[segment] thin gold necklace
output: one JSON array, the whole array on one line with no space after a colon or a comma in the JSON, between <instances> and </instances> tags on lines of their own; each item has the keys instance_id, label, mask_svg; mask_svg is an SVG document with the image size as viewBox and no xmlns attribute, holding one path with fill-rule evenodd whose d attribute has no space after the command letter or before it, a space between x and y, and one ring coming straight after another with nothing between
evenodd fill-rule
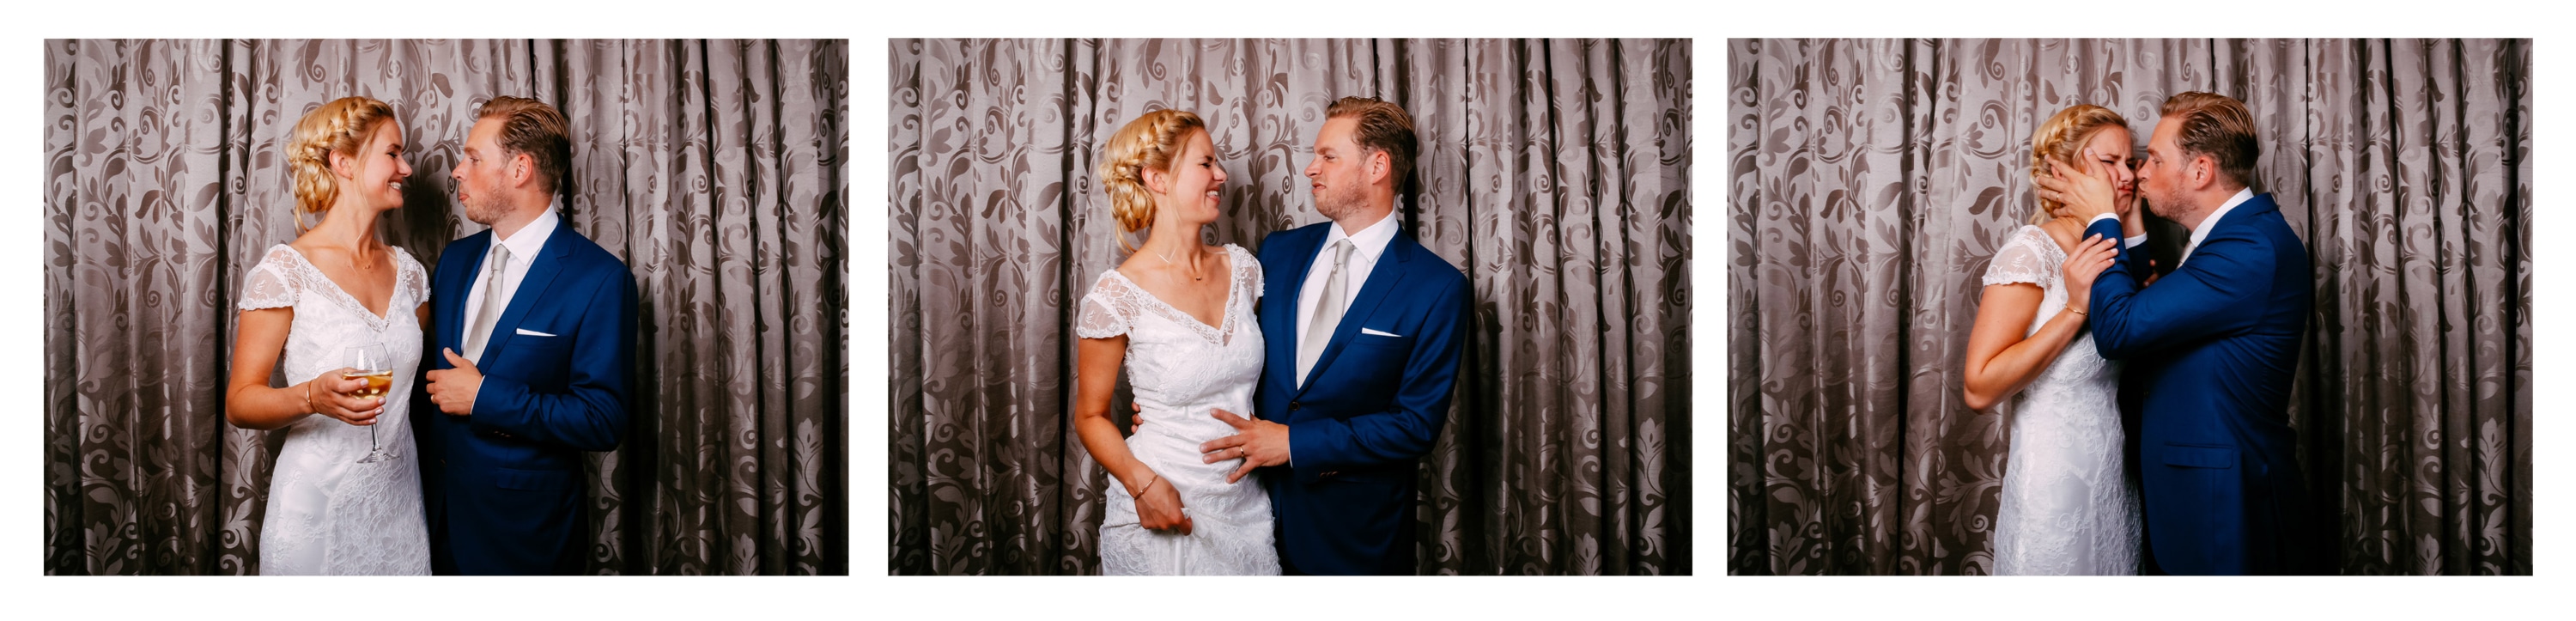
<instances>
[{"instance_id":1,"label":"thin gold necklace","mask_svg":"<svg viewBox=\"0 0 2576 621\"><path fill-rule=\"evenodd\" d=\"M1155 254L1169 265L1179 267L1177 263L1173 261L1164 253L1159 252ZM1193 275L1193 280L1198 281L1203 280L1203 273Z\"/></svg>"}]
</instances>

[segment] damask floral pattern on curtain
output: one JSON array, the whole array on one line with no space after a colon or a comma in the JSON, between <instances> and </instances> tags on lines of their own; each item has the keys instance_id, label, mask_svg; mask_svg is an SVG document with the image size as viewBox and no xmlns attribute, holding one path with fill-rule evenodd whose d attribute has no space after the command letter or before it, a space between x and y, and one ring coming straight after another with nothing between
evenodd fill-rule
<instances>
[{"instance_id":1,"label":"damask floral pattern on curtain","mask_svg":"<svg viewBox=\"0 0 2576 621\"><path fill-rule=\"evenodd\" d=\"M1688 326L1690 45L1689 41L1223 40L892 40L890 57L891 343L889 572L899 574L1095 574L1105 479L1068 426L1073 350L1071 304L1081 284L1121 261L1092 171L1100 140L1148 109L1179 108L1205 117L1229 179L1225 213L1208 240L1257 248L1263 234L1319 221L1302 175L1326 105L1340 96L1377 96L1403 105L1415 118L1422 144L1416 238L1471 277L1476 314L1447 428L1421 470L1421 573L1687 574L1690 570Z\"/></svg>"},{"instance_id":2,"label":"damask floral pattern on curtain","mask_svg":"<svg viewBox=\"0 0 2576 621\"><path fill-rule=\"evenodd\" d=\"M2142 149L2167 95L2198 89L2239 98L2253 111L2263 146L2254 190L2272 193L2316 264L2315 305L2290 411L2311 506L2304 527L2327 539L2331 566L2349 574L2531 574L2530 41L2286 40L1738 40L1728 42L1729 266L1729 573L1739 574L1962 574L1990 572L1992 530L2011 416L1965 408L1958 374L1988 258L2034 206L2026 165L2032 129L2056 111L2081 102L2105 106L2127 116ZM2149 232L2176 250L2185 231L2164 221Z\"/></svg>"},{"instance_id":3,"label":"damask floral pattern on curtain","mask_svg":"<svg viewBox=\"0 0 2576 621\"><path fill-rule=\"evenodd\" d=\"M846 340L846 41L50 41L46 42L45 370L45 571L50 574L255 574L269 468L283 435L231 428L222 421L237 284L265 247L295 237L281 144L302 113L340 96L365 95L389 102L397 113L414 167L404 209L387 215L381 232L430 266L447 241L480 231L450 199L449 176L478 104L498 95L527 95L560 107L573 125L572 194L563 206L567 224L620 257L636 272L642 316L632 433L614 453L592 453L587 475L593 573L847 574Z\"/></svg>"}]
</instances>

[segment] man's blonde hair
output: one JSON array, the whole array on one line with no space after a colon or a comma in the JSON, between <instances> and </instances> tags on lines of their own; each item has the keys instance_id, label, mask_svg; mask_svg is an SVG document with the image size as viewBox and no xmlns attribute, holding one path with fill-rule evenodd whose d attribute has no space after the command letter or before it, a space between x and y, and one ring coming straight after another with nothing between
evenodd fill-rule
<instances>
[{"instance_id":1,"label":"man's blonde hair","mask_svg":"<svg viewBox=\"0 0 2576 621\"><path fill-rule=\"evenodd\" d=\"M567 118L554 107L533 99L500 95L483 104L477 111L477 119L499 119L502 124L496 141L506 154L528 154L551 194L566 194L569 176L570 142Z\"/></svg>"}]
</instances>

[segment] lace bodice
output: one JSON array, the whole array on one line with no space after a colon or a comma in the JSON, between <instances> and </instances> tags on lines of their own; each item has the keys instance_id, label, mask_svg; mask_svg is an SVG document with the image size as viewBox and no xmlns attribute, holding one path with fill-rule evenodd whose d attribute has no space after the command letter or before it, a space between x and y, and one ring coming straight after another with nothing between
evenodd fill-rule
<instances>
[{"instance_id":1,"label":"lace bodice","mask_svg":"<svg viewBox=\"0 0 2576 621\"><path fill-rule=\"evenodd\" d=\"M2140 521L2137 491L2122 467L2124 437L2117 406L2118 366L2100 357L2089 330L2079 334L2037 378L2011 398L2010 443L1995 536L1995 573L2000 574L2133 574L2137 572ZM2065 309L2068 300L2062 267L2067 257L2057 242L2038 226L2024 226L1999 249L1983 279L1986 285L2025 283L2040 285L2046 293L2024 337L2034 333Z\"/></svg>"},{"instance_id":2,"label":"lace bodice","mask_svg":"<svg viewBox=\"0 0 2576 621\"><path fill-rule=\"evenodd\" d=\"M1139 528L1133 500L1122 485L1111 484L1102 533L1102 568L1109 574L1279 574L1268 497L1254 476L1229 484L1224 477L1242 464L1239 459L1204 464L1197 447L1206 441L1233 434L1233 428L1209 415L1213 408L1251 417L1253 393L1262 371L1265 342L1251 313L1264 282L1257 259L1240 247L1227 245L1230 279L1224 311L1217 325L1206 324L1157 298L1114 269L1102 274L1081 301L1074 333L1083 338L1128 337L1123 367L1146 422L1126 441L1131 452L1177 490L1193 523L1192 535L1152 533Z\"/></svg>"},{"instance_id":3,"label":"lace bodice","mask_svg":"<svg viewBox=\"0 0 2576 621\"><path fill-rule=\"evenodd\" d=\"M372 441L391 447L399 459L369 464L354 463L371 450L370 429L320 415L308 416L289 426L273 473L259 547L262 574L428 574L429 561L415 447L407 417L422 346L422 332L415 312L430 296L425 270L406 251L395 247L396 284L383 315L374 314L330 280L292 246L275 245L245 276L239 309L293 308L294 315L281 362L284 379L290 386L346 366L346 348L380 343L394 363L392 383Z\"/></svg>"}]
</instances>

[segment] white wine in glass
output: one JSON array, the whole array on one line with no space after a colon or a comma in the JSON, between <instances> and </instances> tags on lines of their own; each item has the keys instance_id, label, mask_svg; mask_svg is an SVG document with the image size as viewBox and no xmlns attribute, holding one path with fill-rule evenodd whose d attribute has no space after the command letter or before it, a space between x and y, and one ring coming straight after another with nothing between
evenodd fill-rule
<instances>
[{"instance_id":1,"label":"white wine in glass","mask_svg":"<svg viewBox=\"0 0 2576 621\"><path fill-rule=\"evenodd\" d=\"M391 362L383 345L375 344L346 348L345 363L348 368L341 373L341 379L365 379L365 385L352 394L364 397L382 397L389 391L392 371ZM376 463L395 459L398 455L386 449L377 442L375 425L368 425L371 451L355 463ZM381 417L376 421L382 423Z\"/></svg>"},{"instance_id":2,"label":"white wine in glass","mask_svg":"<svg viewBox=\"0 0 2576 621\"><path fill-rule=\"evenodd\" d=\"M353 393L358 396L367 397L381 397L387 393L390 385L391 377L391 370L367 371L350 370L342 373L342 379L366 379L366 385Z\"/></svg>"}]
</instances>

